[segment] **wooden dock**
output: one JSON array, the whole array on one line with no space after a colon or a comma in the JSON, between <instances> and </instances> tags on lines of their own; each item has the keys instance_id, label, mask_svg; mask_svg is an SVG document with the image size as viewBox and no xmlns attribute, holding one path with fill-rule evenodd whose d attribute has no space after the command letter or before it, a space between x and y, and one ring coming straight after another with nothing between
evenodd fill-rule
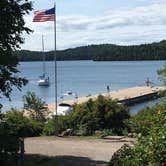
<instances>
[{"instance_id":1,"label":"wooden dock","mask_svg":"<svg viewBox=\"0 0 166 166\"><path fill-rule=\"evenodd\" d=\"M90 99L95 99L100 95L101 95L112 98L112 99L116 99L119 103L124 103L128 105L131 105L140 102L153 99L154 98L158 97L158 92L165 90L165 88L163 87L154 87L140 86L136 86L138 87L134 87L120 90L109 92L111 93L103 93L90 96L85 97L81 97L77 99L64 101L62 102L71 106L77 103L78 104L80 104L86 102ZM49 110L54 110L55 106L55 104L48 104ZM58 104L60 104L59 102Z\"/></svg>"}]
</instances>

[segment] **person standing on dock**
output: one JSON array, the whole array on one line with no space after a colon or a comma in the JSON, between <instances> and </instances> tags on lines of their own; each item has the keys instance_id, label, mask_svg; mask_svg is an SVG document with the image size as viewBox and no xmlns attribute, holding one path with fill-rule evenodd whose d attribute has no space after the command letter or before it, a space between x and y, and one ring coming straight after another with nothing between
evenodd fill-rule
<instances>
[{"instance_id":1,"label":"person standing on dock","mask_svg":"<svg viewBox=\"0 0 166 166\"><path fill-rule=\"evenodd\" d=\"M150 82L149 78L147 78L146 83L147 86L150 86Z\"/></svg>"},{"instance_id":2,"label":"person standing on dock","mask_svg":"<svg viewBox=\"0 0 166 166\"><path fill-rule=\"evenodd\" d=\"M107 86L107 93L109 93L110 92L110 88L108 84Z\"/></svg>"}]
</instances>

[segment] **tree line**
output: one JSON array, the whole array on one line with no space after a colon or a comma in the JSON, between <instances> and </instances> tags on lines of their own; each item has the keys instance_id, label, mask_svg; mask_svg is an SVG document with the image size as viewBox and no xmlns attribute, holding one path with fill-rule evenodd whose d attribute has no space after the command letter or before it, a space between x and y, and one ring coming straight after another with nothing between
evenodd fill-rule
<instances>
[{"instance_id":1,"label":"tree line","mask_svg":"<svg viewBox=\"0 0 166 166\"><path fill-rule=\"evenodd\" d=\"M165 60L166 58L166 40L162 40L162 41L154 43L148 44L134 45L128 46L124 46L109 44L93 45L83 46L75 48L72 48L64 50L58 50L57 53L57 59L58 61L69 60L84 60L105 61L119 61L140 60ZM15 52L17 56L20 61L39 61L43 59L42 52L36 51L21 50ZM49 52L45 52L46 60L49 61L54 60L54 51L47 51Z\"/></svg>"}]
</instances>

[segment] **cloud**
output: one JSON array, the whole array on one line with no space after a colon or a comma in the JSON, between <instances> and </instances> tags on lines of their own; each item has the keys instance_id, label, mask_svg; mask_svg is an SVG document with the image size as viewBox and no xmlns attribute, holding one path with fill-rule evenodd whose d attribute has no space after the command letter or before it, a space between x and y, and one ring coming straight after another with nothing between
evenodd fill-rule
<instances>
[{"instance_id":1,"label":"cloud","mask_svg":"<svg viewBox=\"0 0 166 166\"><path fill-rule=\"evenodd\" d=\"M101 16L89 16L79 15L57 16L57 45L58 49L62 49L81 45L96 44L105 43L128 44L136 44L161 40L166 38L166 11L165 13L166 5L166 0L153 0L151 4L145 6L141 6L133 8L120 8L110 11L106 11L106 13ZM26 43L29 42L33 39L35 40L40 39L39 35L44 34L48 41L54 41L53 23L49 22L43 23L32 23L32 16L28 16L30 17L26 17L27 26L34 30L33 37L27 38L24 48L29 47L29 44ZM53 42L46 43L46 47L48 50L53 49L54 45ZM40 45L38 46L34 46L29 49L39 50Z\"/></svg>"},{"instance_id":2,"label":"cloud","mask_svg":"<svg viewBox=\"0 0 166 166\"><path fill-rule=\"evenodd\" d=\"M166 2L159 0L161 1L156 1L150 5L148 6L137 7L133 9L117 9L113 11L108 12L105 15L96 17L80 16L69 16L61 18L60 17L58 23L57 21L59 31L63 31L65 32L77 30L92 30L109 29L117 27L127 26L134 25L161 25L166 24L166 11L165 13L166 6Z\"/></svg>"}]
</instances>

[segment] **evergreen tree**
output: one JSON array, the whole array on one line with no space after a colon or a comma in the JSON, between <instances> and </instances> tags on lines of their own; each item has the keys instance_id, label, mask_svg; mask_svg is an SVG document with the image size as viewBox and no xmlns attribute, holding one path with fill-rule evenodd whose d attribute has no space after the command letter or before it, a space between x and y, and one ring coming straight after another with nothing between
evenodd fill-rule
<instances>
[{"instance_id":1,"label":"evergreen tree","mask_svg":"<svg viewBox=\"0 0 166 166\"><path fill-rule=\"evenodd\" d=\"M139 60L165 60L166 58L166 40L163 40L162 42L156 43L138 45L128 46L124 46L108 44L94 45L85 46L69 49L58 51L57 52L57 60L84 60L105 61L123 61L134 60L132 61ZM33 51L22 50L17 52L16 53L20 61L35 61L42 60L41 52ZM54 60L54 51L48 51L50 52L45 52L46 58L46 60Z\"/></svg>"}]
</instances>

